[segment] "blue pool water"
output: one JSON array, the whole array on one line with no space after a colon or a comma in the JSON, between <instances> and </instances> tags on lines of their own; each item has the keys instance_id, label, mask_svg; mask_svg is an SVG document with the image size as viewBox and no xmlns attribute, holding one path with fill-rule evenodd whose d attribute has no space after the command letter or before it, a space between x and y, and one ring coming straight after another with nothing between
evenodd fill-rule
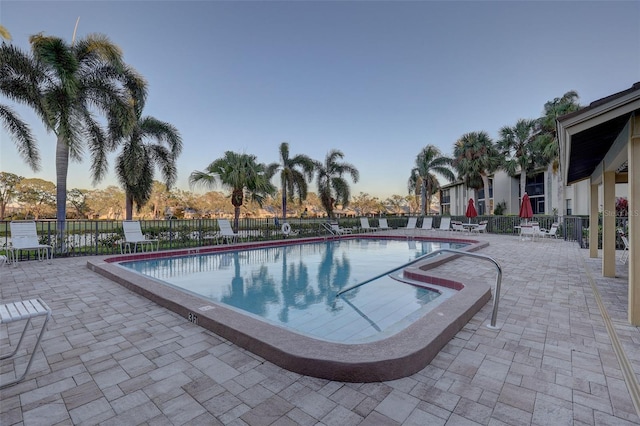
<instances>
[{"instance_id":1,"label":"blue pool water","mask_svg":"<svg viewBox=\"0 0 640 426\"><path fill-rule=\"evenodd\" d=\"M121 266L210 300L218 302L275 324L318 338L330 341L354 343L381 339L404 328L451 294L452 290L441 288L436 291L402 282L389 276L385 276L336 297L337 292L395 268L441 247L459 248L463 245L437 242L362 238L205 254L190 256L123 262Z\"/></svg>"}]
</instances>

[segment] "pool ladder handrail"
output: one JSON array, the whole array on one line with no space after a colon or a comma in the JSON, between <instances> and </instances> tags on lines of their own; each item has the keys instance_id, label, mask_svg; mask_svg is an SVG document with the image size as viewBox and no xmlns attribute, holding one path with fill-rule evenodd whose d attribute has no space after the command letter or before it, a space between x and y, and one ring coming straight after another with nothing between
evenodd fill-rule
<instances>
[{"instance_id":1,"label":"pool ladder handrail","mask_svg":"<svg viewBox=\"0 0 640 426\"><path fill-rule=\"evenodd\" d=\"M330 223L326 222L323 222L319 225L332 235L338 235L334 229L332 227Z\"/></svg>"},{"instance_id":2,"label":"pool ladder handrail","mask_svg":"<svg viewBox=\"0 0 640 426\"><path fill-rule=\"evenodd\" d=\"M456 249L442 248L429 253L428 253L400 266L354 285L345 289L343 289L336 293L336 298L346 292L383 277L418 262L422 261L426 259L446 252L464 256L468 256L488 261L493 263L497 270L497 275L495 289L494 301L491 320L489 327L492 328L497 328L496 324L502 277L502 269L499 263L494 259L489 256L471 252Z\"/></svg>"}]
</instances>

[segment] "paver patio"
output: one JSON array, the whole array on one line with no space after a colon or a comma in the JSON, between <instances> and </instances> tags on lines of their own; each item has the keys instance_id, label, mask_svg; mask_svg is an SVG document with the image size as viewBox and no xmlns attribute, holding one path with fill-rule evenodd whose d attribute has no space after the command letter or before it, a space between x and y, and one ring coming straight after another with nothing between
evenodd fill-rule
<instances>
[{"instance_id":1,"label":"paver patio","mask_svg":"<svg viewBox=\"0 0 640 426\"><path fill-rule=\"evenodd\" d=\"M86 258L54 259L53 263L30 261L0 268L0 299L5 301L42 297L54 313L28 376L21 384L0 390L0 425L102 424L107 425L160 424L175 425L493 425L623 425L640 424L629 388L636 389L640 364L640 329L627 324L627 266L618 265L618 278L601 278L601 259L588 259L588 252L574 243L557 240L523 242L512 236L480 235L477 239L490 241L490 246L480 252L496 259L504 269L497 330L487 327L493 306L489 302L422 371L403 379L377 383L344 383L303 376L282 369L87 269ZM467 257L441 267L452 277L472 277L494 283L495 268ZM3 349L17 340L21 325L0 329ZM10 359L0 362L0 380L12 377L15 365ZM631 368L633 380L625 382L624 366ZM23 349L17 362L21 368L28 355ZM629 364L620 363L620 350Z\"/></svg>"}]
</instances>

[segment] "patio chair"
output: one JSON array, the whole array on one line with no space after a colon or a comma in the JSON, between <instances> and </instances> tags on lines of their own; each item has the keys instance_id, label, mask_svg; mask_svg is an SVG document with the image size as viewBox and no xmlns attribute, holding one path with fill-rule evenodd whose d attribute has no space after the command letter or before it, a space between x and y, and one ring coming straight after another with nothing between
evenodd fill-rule
<instances>
[{"instance_id":1,"label":"patio chair","mask_svg":"<svg viewBox=\"0 0 640 426\"><path fill-rule=\"evenodd\" d=\"M538 236L540 232L538 226L534 224L529 223L527 224L522 224L520 227L520 236L523 241L531 239L530 240L534 241L536 236Z\"/></svg>"},{"instance_id":2,"label":"patio chair","mask_svg":"<svg viewBox=\"0 0 640 426\"><path fill-rule=\"evenodd\" d=\"M409 217L408 220L406 227L404 228L404 232L407 234L409 234L410 230L412 232L416 230L417 221L417 217Z\"/></svg>"},{"instance_id":3,"label":"patio chair","mask_svg":"<svg viewBox=\"0 0 640 426\"><path fill-rule=\"evenodd\" d=\"M552 237L557 239L557 234L559 223L552 223L550 230L540 229L539 234L541 236L544 238L550 238Z\"/></svg>"},{"instance_id":4,"label":"patio chair","mask_svg":"<svg viewBox=\"0 0 640 426\"><path fill-rule=\"evenodd\" d=\"M352 229L350 228L346 228L340 227L339 223L335 222L331 222L330 224L332 232L336 235L352 234Z\"/></svg>"},{"instance_id":5,"label":"patio chair","mask_svg":"<svg viewBox=\"0 0 640 426\"><path fill-rule=\"evenodd\" d=\"M238 233L234 232L230 223L228 219L218 219L218 225L220 229L220 237L225 241L238 242L240 237Z\"/></svg>"},{"instance_id":6,"label":"patio chair","mask_svg":"<svg viewBox=\"0 0 640 426\"><path fill-rule=\"evenodd\" d=\"M123 227L125 240L120 242L121 254L130 253L134 253L137 251L137 247L140 246L143 252L147 246L153 252L155 244L155 250L159 249L159 240L155 239L148 239L143 235L139 221L123 221ZM133 251L131 250L133 245Z\"/></svg>"},{"instance_id":7,"label":"patio chair","mask_svg":"<svg viewBox=\"0 0 640 426\"><path fill-rule=\"evenodd\" d=\"M420 228L420 231L429 231L433 230L433 218L431 217L424 217Z\"/></svg>"},{"instance_id":8,"label":"patio chair","mask_svg":"<svg viewBox=\"0 0 640 426\"><path fill-rule=\"evenodd\" d=\"M51 316L51 310L42 299L32 299L29 300L13 302L0 305L0 324L7 324L26 319L26 323L18 342L14 349L11 353L0 355L0 360L12 357L17 353L23 341L24 337L32 319L41 316L46 316L39 333L30 357L23 374L19 376L16 370L16 379L1 384L0 389L16 384L24 379L28 373L39 345L47 324Z\"/></svg>"},{"instance_id":9,"label":"patio chair","mask_svg":"<svg viewBox=\"0 0 640 426\"><path fill-rule=\"evenodd\" d=\"M627 238L624 234L620 234L620 236L623 242L624 246L623 250L620 257L620 261L622 264L626 264L628 260L629 254L629 242Z\"/></svg>"},{"instance_id":10,"label":"patio chair","mask_svg":"<svg viewBox=\"0 0 640 426\"><path fill-rule=\"evenodd\" d=\"M379 220L379 224L378 229L383 230L389 230L391 229L389 226L386 218L380 218Z\"/></svg>"},{"instance_id":11,"label":"patio chair","mask_svg":"<svg viewBox=\"0 0 640 426\"><path fill-rule=\"evenodd\" d=\"M465 231L465 229L461 221L452 221L451 223L451 227L453 231L458 232L464 233Z\"/></svg>"},{"instance_id":12,"label":"patio chair","mask_svg":"<svg viewBox=\"0 0 640 426\"><path fill-rule=\"evenodd\" d=\"M438 231L449 231L451 226L451 218L449 217L441 217L440 224Z\"/></svg>"},{"instance_id":13,"label":"patio chair","mask_svg":"<svg viewBox=\"0 0 640 426\"><path fill-rule=\"evenodd\" d=\"M364 217L361 217L360 220L361 227L364 231L365 232L374 232L378 230L378 228L370 226L368 218Z\"/></svg>"},{"instance_id":14,"label":"patio chair","mask_svg":"<svg viewBox=\"0 0 640 426\"><path fill-rule=\"evenodd\" d=\"M471 233L476 233L478 234L482 233L486 233L486 229L488 224L488 221L481 221L478 226L471 228Z\"/></svg>"},{"instance_id":15,"label":"patio chair","mask_svg":"<svg viewBox=\"0 0 640 426\"><path fill-rule=\"evenodd\" d=\"M20 258L17 255L16 251L20 250L29 251L36 251L38 256L38 260L42 261L44 255L50 262L53 257L53 247L50 245L40 244L37 233L36 225L35 221L12 221L10 224L11 238L11 243L7 250L8 260L14 262L14 267Z\"/></svg>"}]
</instances>

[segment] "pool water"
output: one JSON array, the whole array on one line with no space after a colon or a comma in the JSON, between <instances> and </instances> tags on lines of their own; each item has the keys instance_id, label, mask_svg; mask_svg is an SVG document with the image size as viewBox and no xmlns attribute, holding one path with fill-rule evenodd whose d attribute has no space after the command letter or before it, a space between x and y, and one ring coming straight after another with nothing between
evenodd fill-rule
<instances>
[{"instance_id":1,"label":"pool water","mask_svg":"<svg viewBox=\"0 0 640 426\"><path fill-rule=\"evenodd\" d=\"M458 248L464 245L427 241L376 239L363 238L261 248L256 249L124 262L121 266L206 299L217 302L272 323L312 337L334 342L357 343L382 339L401 330L452 294L453 290L435 286L431 289L400 281L398 273L384 276L336 297L337 292L400 266L434 250L446 247Z\"/></svg>"}]
</instances>

